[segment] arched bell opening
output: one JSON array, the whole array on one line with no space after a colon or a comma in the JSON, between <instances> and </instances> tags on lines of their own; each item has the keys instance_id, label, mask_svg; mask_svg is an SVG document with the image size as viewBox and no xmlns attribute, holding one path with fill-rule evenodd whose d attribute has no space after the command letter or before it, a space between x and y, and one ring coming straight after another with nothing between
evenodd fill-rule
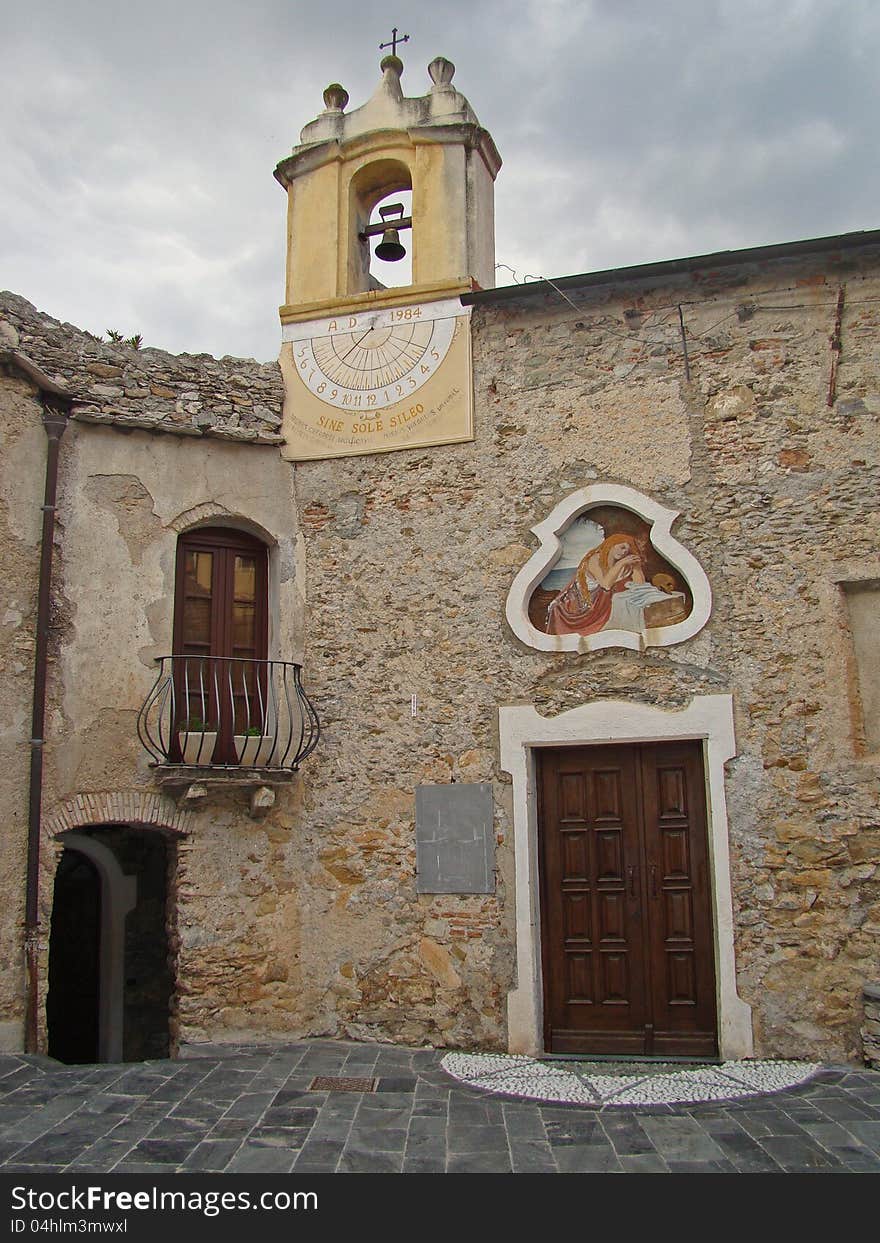
<instances>
[{"instance_id":1,"label":"arched bell opening","mask_svg":"<svg viewBox=\"0 0 880 1243\"><path fill-rule=\"evenodd\" d=\"M169 1056L173 982L169 950L169 878L175 866L175 845L159 832L112 825L65 833L54 885L46 1009L49 1055L65 1063L137 1061Z\"/></svg>"},{"instance_id":2,"label":"arched bell opening","mask_svg":"<svg viewBox=\"0 0 880 1243\"><path fill-rule=\"evenodd\" d=\"M381 159L365 166L351 180L351 217L353 224L348 275L348 294L361 293L373 289L412 284L414 234L411 224L412 198L412 180L409 168L400 161ZM402 247L405 254L398 259L383 260L382 251L388 256L395 253L395 247Z\"/></svg>"}]
</instances>

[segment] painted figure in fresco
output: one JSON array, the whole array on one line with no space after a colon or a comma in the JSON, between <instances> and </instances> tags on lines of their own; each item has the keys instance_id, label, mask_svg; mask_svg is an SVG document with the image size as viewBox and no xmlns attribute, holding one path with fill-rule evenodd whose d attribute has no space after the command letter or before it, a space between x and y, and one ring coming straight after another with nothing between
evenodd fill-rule
<instances>
[{"instance_id":1,"label":"painted figure in fresco","mask_svg":"<svg viewBox=\"0 0 880 1243\"><path fill-rule=\"evenodd\" d=\"M644 563L635 538L629 534L611 534L583 556L572 579L549 605L547 620L547 633L559 635L576 634L587 635L603 630L611 615L614 595L621 592L630 584L645 584Z\"/></svg>"}]
</instances>

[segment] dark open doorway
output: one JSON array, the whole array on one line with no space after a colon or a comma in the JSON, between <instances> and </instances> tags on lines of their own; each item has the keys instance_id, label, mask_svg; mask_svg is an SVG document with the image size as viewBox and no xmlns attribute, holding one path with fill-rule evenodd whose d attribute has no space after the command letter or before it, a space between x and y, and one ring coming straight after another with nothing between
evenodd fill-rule
<instances>
[{"instance_id":1,"label":"dark open doorway","mask_svg":"<svg viewBox=\"0 0 880 1243\"><path fill-rule=\"evenodd\" d=\"M99 1026L101 899L101 882L97 869L90 860L78 852L65 849L56 873L50 943L49 974L49 990L47 1002L48 1048L49 1055L65 1063L93 1063L99 1059Z\"/></svg>"},{"instance_id":2,"label":"dark open doorway","mask_svg":"<svg viewBox=\"0 0 880 1243\"><path fill-rule=\"evenodd\" d=\"M56 876L51 934L47 1012L49 1055L65 1062L136 1061L169 1056L173 976L169 961L167 878L175 847L158 833L115 825L96 829L84 829L68 835Z\"/></svg>"}]
</instances>

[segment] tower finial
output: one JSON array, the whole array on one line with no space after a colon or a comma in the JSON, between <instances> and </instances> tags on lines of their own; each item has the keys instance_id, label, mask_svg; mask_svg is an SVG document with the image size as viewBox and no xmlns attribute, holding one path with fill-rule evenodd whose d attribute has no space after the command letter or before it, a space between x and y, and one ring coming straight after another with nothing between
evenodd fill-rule
<instances>
[{"instance_id":1,"label":"tower finial","mask_svg":"<svg viewBox=\"0 0 880 1243\"><path fill-rule=\"evenodd\" d=\"M408 34L402 36L398 36L398 27L392 28L392 39L385 43L380 43L379 50L383 50L390 47L392 56L397 58L397 44L407 42L410 37Z\"/></svg>"},{"instance_id":2,"label":"tower finial","mask_svg":"<svg viewBox=\"0 0 880 1243\"><path fill-rule=\"evenodd\" d=\"M455 65L445 57L438 56L428 65L428 72L433 84L433 90L449 88L455 73Z\"/></svg>"},{"instance_id":3,"label":"tower finial","mask_svg":"<svg viewBox=\"0 0 880 1243\"><path fill-rule=\"evenodd\" d=\"M349 93L338 83L332 83L323 91L323 98L326 110L333 112L343 112L349 100Z\"/></svg>"}]
</instances>

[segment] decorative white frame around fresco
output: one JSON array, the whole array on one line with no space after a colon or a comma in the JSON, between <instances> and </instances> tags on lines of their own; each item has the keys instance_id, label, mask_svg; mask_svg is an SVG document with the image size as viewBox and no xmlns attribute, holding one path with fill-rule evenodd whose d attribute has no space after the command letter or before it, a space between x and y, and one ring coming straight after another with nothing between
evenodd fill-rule
<instances>
[{"instance_id":1,"label":"decorative white frame around fresco","mask_svg":"<svg viewBox=\"0 0 880 1243\"><path fill-rule=\"evenodd\" d=\"M712 596L708 578L697 560L671 533L671 527L680 512L663 506L636 490L622 485L596 484L575 491L558 504L547 518L531 529L541 545L516 576L508 594L506 606L506 618L514 634L527 645L538 650L554 652L583 652L619 647L641 650L650 647L670 646L692 638L705 626L711 616ZM563 549L561 536L573 521L592 508L610 504L629 510L650 523L649 539L652 545L685 579L693 598L693 610L684 621L665 626L650 627L640 632L618 629L607 629L588 635L551 635L536 629L529 619L528 607L532 594L559 558Z\"/></svg>"}]
</instances>

